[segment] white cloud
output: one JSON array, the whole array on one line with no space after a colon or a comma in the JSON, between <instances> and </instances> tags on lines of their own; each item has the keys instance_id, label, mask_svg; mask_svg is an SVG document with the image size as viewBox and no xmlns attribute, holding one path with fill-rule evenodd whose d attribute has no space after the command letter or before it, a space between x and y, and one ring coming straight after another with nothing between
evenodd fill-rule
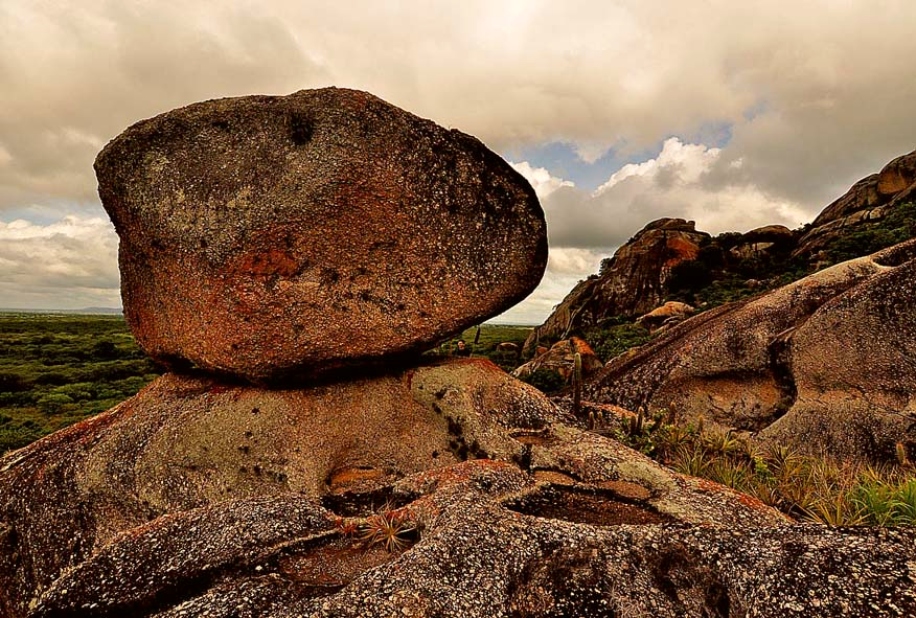
<instances>
[{"instance_id":1,"label":"white cloud","mask_svg":"<svg viewBox=\"0 0 916 618\"><path fill-rule=\"evenodd\" d=\"M542 283L522 306L499 317L501 322L541 323L579 280L597 272L601 259L608 257L648 222L663 217L678 217L695 221L699 230L715 234L725 231L745 231L765 225L778 224L796 227L812 218L812 214L795 202L770 196L752 183L737 181L730 185L710 184L711 173L718 168L724 149L685 143L676 138L666 140L658 157L624 166L592 193L582 191L558 178L550 176L545 170L537 177L528 169L520 170L524 175L534 177L540 186L551 187L541 200L546 213L551 244L548 268Z\"/></svg>"},{"instance_id":2,"label":"white cloud","mask_svg":"<svg viewBox=\"0 0 916 618\"><path fill-rule=\"evenodd\" d=\"M544 199L559 188L566 186L570 187L575 186L573 182L552 176L546 168L534 168L526 161L515 163L510 162L510 165L526 179L531 184L540 200Z\"/></svg>"},{"instance_id":3,"label":"white cloud","mask_svg":"<svg viewBox=\"0 0 916 618\"><path fill-rule=\"evenodd\" d=\"M669 138L664 143L661 151L657 158L640 163L625 165L595 191L595 196L608 191L621 182L632 177L657 177L669 170L673 175L671 179L683 185L694 184L698 182L703 174L707 173L712 165L718 158L721 151L717 148L710 148L700 144L684 144L679 138Z\"/></svg>"},{"instance_id":4,"label":"white cloud","mask_svg":"<svg viewBox=\"0 0 916 618\"><path fill-rule=\"evenodd\" d=\"M5 308L83 308L89 306L120 306L117 261L118 240L113 228L107 220L96 217L69 216L47 225L39 225L20 219L8 223L0 221L0 304Z\"/></svg>"},{"instance_id":5,"label":"white cloud","mask_svg":"<svg viewBox=\"0 0 916 618\"><path fill-rule=\"evenodd\" d=\"M97 203L92 163L101 145L138 120L197 100L254 93L280 94L329 85L366 89L419 115L475 135L496 150L516 152L546 143L568 143L583 161L595 161L611 148L616 156L631 157L672 136L660 155L619 170L594 196L526 161L515 165L533 183L547 210L551 239L556 248L614 248L654 217L682 215L708 231L741 230L775 222L793 226L808 220L852 183L916 146L916 79L916 37L911 36L916 4L907 0L865 1L712 0L701 4L670 0L453 2L441 0L382 3L369 0L335 3L312 0L198 0L188 3L84 1L73 3L4 0L0 5L0 216L10 220L28 211L55 213L55 220ZM115 269L110 249L64 235L22 239L55 255L69 242L77 242ZM17 293L10 282L22 264L5 254L0 273L2 299ZM60 301L69 304L70 287Z\"/></svg>"},{"instance_id":6,"label":"white cloud","mask_svg":"<svg viewBox=\"0 0 916 618\"><path fill-rule=\"evenodd\" d=\"M781 224L794 228L810 220L817 211L806 210L800 203L770 195L752 183L736 179L733 184L710 183L710 174L716 169L724 150L697 144L686 144L674 137L665 142L662 151L656 158L622 167L594 192L589 194L571 187L558 188L542 201L548 218L548 228L553 245L561 247L615 248L650 221L663 217L677 217L696 221L698 229L712 233L727 231L745 231L768 224Z\"/></svg>"},{"instance_id":7,"label":"white cloud","mask_svg":"<svg viewBox=\"0 0 916 618\"><path fill-rule=\"evenodd\" d=\"M916 93L916 41L909 33L916 18L916 2L890 0L877 9L872 2L711 1L700 5L675 1L484 2L361 2L333 3L285 0L269 2L198 0L192 3L117 3L89 0L76 4L5 0L0 9L0 140L13 162L0 167L0 206L52 197L85 199L94 189L90 164L100 145L137 120L197 100L250 93L283 93L331 84L366 89L419 114L476 135L499 150L559 141L571 144L585 161L593 161L611 147L626 153L639 152L674 134L693 140L711 126L728 126L734 138L721 164L743 157L743 171L766 193L819 207L860 177L916 145L916 117L910 112Z\"/></svg>"}]
</instances>

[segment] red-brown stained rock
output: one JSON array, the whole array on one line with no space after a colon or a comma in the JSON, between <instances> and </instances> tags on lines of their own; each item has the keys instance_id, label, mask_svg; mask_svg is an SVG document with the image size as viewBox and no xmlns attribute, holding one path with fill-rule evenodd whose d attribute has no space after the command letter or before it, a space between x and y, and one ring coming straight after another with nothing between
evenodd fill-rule
<instances>
[{"instance_id":1,"label":"red-brown stained rock","mask_svg":"<svg viewBox=\"0 0 916 618\"><path fill-rule=\"evenodd\" d=\"M606 318L624 315L637 316L652 310L664 301L667 283L674 267L683 262L697 259L702 244L708 241L710 234L695 230L695 222L674 218L663 218L648 224L616 252L611 260L603 260L600 274L580 282L564 299L542 325L535 328L524 343L523 356L529 357L539 343L564 338L570 333L599 323Z\"/></svg>"},{"instance_id":2,"label":"red-brown stained rock","mask_svg":"<svg viewBox=\"0 0 916 618\"><path fill-rule=\"evenodd\" d=\"M154 358L176 367L187 361L207 370L237 375L255 381L270 381L290 375L315 375L389 356L419 352L443 338L497 314L524 298L540 281L547 259L545 219L532 189L510 166L473 137L437 126L363 92L330 88L277 97L257 96L201 102L136 124L106 146L96 161L100 195L121 239L120 260L125 315L141 346Z\"/></svg>"}]
</instances>

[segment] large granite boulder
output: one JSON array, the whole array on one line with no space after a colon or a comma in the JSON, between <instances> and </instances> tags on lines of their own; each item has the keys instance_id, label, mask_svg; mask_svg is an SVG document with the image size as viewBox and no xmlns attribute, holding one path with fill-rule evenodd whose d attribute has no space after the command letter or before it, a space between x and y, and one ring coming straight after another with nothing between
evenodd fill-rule
<instances>
[{"instance_id":1,"label":"large granite boulder","mask_svg":"<svg viewBox=\"0 0 916 618\"><path fill-rule=\"evenodd\" d=\"M753 258L780 252L788 253L794 248L798 238L798 234L782 225L770 225L754 229L739 236L734 242L734 246L730 248L731 255L737 258Z\"/></svg>"},{"instance_id":2,"label":"large granite boulder","mask_svg":"<svg viewBox=\"0 0 916 618\"><path fill-rule=\"evenodd\" d=\"M695 309L691 306L685 303L677 301L669 301L636 319L636 323L641 325L650 331L654 331L664 326L674 324L684 320L695 313Z\"/></svg>"},{"instance_id":3,"label":"large granite boulder","mask_svg":"<svg viewBox=\"0 0 916 618\"><path fill-rule=\"evenodd\" d=\"M672 218L664 218L649 223L615 253L613 257L604 261L599 274L579 283L555 309L543 324L535 328L525 343L523 354L528 357L541 342L551 343L610 317L623 316L637 316L652 310L665 300L666 284L674 267L683 262L697 259L702 244L710 238L709 234L696 230L694 221Z\"/></svg>"},{"instance_id":4,"label":"large granite boulder","mask_svg":"<svg viewBox=\"0 0 916 618\"><path fill-rule=\"evenodd\" d=\"M729 427L750 431L815 454L827 451L841 457L883 461L894 458L898 442L916 456L916 367L912 364L916 351L916 315L912 301L916 279L916 239L866 257L844 262L766 294L714 309L686 320L631 354L617 358L583 387L583 398L635 410L644 405L650 412L669 411L684 419L703 419Z\"/></svg>"},{"instance_id":5,"label":"large granite boulder","mask_svg":"<svg viewBox=\"0 0 916 618\"><path fill-rule=\"evenodd\" d=\"M880 196L892 198L913 186L916 181L916 151L896 158L890 162L879 172L877 182L877 191Z\"/></svg>"},{"instance_id":6,"label":"large granite boulder","mask_svg":"<svg viewBox=\"0 0 916 618\"><path fill-rule=\"evenodd\" d=\"M311 376L425 350L441 339L503 311L529 294L541 279L547 257L545 221L533 189L516 171L474 138L415 116L364 92L330 88L278 97L256 96L201 102L137 123L107 145L95 161L101 199L119 234L122 294L126 317L140 345L154 358L176 369L192 365L265 383L293 375Z\"/></svg>"}]
</instances>

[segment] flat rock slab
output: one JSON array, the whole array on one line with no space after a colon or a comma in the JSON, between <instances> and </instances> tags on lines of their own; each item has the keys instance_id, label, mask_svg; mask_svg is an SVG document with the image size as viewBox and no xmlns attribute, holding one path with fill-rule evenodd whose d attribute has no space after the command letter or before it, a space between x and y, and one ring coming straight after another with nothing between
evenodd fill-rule
<instances>
[{"instance_id":1,"label":"flat rock slab","mask_svg":"<svg viewBox=\"0 0 916 618\"><path fill-rule=\"evenodd\" d=\"M531 186L506 163L473 137L420 118L364 92L329 88L280 97L254 96L202 102L137 123L107 145L95 161L101 199L119 234L122 295L126 317L140 345L155 359L176 368L190 363L207 370L265 383L289 376L313 376L428 349L433 343L495 315L526 297L540 281L548 258L544 216Z\"/></svg>"}]
</instances>

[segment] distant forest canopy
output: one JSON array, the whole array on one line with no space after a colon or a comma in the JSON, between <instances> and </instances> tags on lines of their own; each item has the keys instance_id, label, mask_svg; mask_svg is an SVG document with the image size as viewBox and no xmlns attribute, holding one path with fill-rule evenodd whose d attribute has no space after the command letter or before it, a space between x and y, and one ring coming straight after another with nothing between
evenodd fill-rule
<instances>
[{"instance_id":1,"label":"distant forest canopy","mask_svg":"<svg viewBox=\"0 0 916 618\"><path fill-rule=\"evenodd\" d=\"M103 411L130 397L159 374L159 370L136 345L123 317L119 315L38 314L22 313L0 313L0 453L23 446L45 435Z\"/></svg>"}]
</instances>

